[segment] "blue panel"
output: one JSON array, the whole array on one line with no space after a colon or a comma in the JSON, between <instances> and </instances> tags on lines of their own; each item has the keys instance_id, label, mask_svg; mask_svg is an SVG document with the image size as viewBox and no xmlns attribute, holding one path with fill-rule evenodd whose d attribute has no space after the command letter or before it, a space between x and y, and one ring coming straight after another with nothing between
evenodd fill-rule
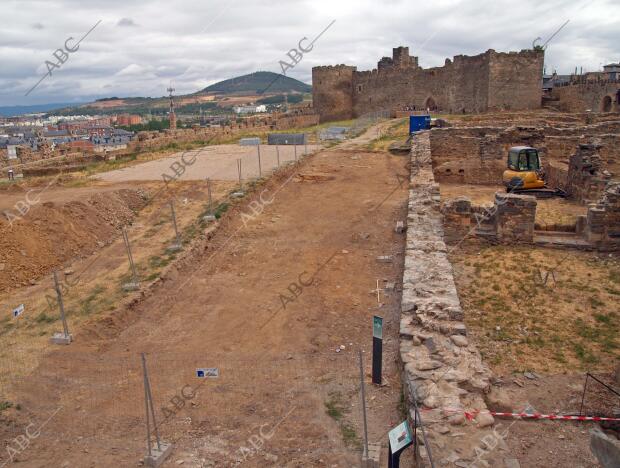
<instances>
[{"instance_id":1,"label":"blue panel","mask_svg":"<svg viewBox=\"0 0 620 468\"><path fill-rule=\"evenodd\" d=\"M414 115L410 116L409 129L410 134L417 131L428 129L430 129L430 125L431 119L430 115Z\"/></svg>"}]
</instances>

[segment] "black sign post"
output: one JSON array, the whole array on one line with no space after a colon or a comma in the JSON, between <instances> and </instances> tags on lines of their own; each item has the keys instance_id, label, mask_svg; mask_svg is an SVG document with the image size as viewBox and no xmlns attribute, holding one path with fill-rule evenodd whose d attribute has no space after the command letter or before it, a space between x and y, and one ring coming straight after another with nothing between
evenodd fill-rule
<instances>
[{"instance_id":1,"label":"black sign post","mask_svg":"<svg viewBox=\"0 0 620 468\"><path fill-rule=\"evenodd\" d=\"M383 318L375 315L373 318L373 337L372 360L372 381L374 384L381 385L382 381L382 346L383 324Z\"/></svg>"}]
</instances>

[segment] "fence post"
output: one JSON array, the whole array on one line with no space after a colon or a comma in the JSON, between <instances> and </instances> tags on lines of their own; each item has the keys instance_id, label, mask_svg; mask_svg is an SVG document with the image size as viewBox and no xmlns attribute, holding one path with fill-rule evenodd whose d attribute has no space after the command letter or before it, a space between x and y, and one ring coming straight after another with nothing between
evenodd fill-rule
<instances>
[{"instance_id":1,"label":"fence post","mask_svg":"<svg viewBox=\"0 0 620 468\"><path fill-rule=\"evenodd\" d=\"M368 442L367 419L366 411L365 394L365 387L363 367L363 363L362 352L360 348L359 353L360 376L361 388L361 394L363 414L364 432L364 452L363 457L368 457Z\"/></svg>"},{"instance_id":2,"label":"fence post","mask_svg":"<svg viewBox=\"0 0 620 468\"><path fill-rule=\"evenodd\" d=\"M125 228L123 226L122 231L123 237L132 274L132 282L123 285L123 289L127 291L133 291L139 289L139 284L136 270L135 265L133 258L129 241L128 235Z\"/></svg>"},{"instance_id":3,"label":"fence post","mask_svg":"<svg viewBox=\"0 0 620 468\"><path fill-rule=\"evenodd\" d=\"M259 177L262 177L261 159L260 150L260 142L257 146L258 161L259 173Z\"/></svg>"},{"instance_id":4,"label":"fence post","mask_svg":"<svg viewBox=\"0 0 620 468\"><path fill-rule=\"evenodd\" d=\"M144 460L145 466L160 466L163 462L170 454L173 448L172 444L161 443L154 408L152 393L146 363L145 353L141 353L142 366L143 370L143 376L145 403L147 438L147 455ZM157 448L153 449L151 442L151 437L150 420L152 419Z\"/></svg>"},{"instance_id":5,"label":"fence post","mask_svg":"<svg viewBox=\"0 0 620 468\"><path fill-rule=\"evenodd\" d=\"M181 243L179 235L174 204L174 200L171 200L170 203L172 220L175 233L175 243L171 245L168 249L170 251L177 251L181 249Z\"/></svg>"},{"instance_id":6,"label":"fence post","mask_svg":"<svg viewBox=\"0 0 620 468\"><path fill-rule=\"evenodd\" d=\"M63 333L56 333L52 336L51 341L54 344L62 344L67 345L72 342L72 335L70 335L66 319L63 300L62 296L62 292L58 280L57 273L55 270L53 273L54 287L56 291L57 295L59 310L61 319L63 326Z\"/></svg>"}]
</instances>

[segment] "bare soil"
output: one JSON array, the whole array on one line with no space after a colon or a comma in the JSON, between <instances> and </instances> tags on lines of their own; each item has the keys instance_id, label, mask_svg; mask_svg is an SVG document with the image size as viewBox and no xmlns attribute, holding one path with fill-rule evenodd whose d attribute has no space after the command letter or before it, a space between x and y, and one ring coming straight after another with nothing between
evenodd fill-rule
<instances>
[{"instance_id":1,"label":"bare soil","mask_svg":"<svg viewBox=\"0 0 620 468\"><path fill-rule=\"evenodd\" d=\"M53 349L42 345L30 348L14 337L34 336L60 324L38 322L31 317L12 331L3 355L2 392L13 405L0 413L0 435L10 446L30 422L43 427L31 446L15 456L23 467L50 466L135 466L145 453L144 402L140 353L146 353L161 438L175 444L174 453L165 466L252 466L350 466L359 464L361 429L358 348L364 352L370 441L384 441L387 430L400 422L400 373L397 363L399 317L397 293L381 294L378 306L375 289L402 276L404 238L393 231L395 221L406 216L407 187L399 185L397 175L406 176L405 159L382 153L366 153L352 144L310 156L299 165L281 170L246 200L230 206L216 229L195 222L196 209L180 216L188 242L176 259L164 251L171 240L171 229L159 207L151 207L135 219L130 234L141 277L150 275L152 286L134 294L122 293L121 283L129 277L122 244L117 239L92 261L78 261L74 267L81 280L68 294L69 319L76 340L71 346ZM372 317L377 313L385 318L384 387L369 384ZM219 367L219 379L197 380L195 372L198 367ZM188 202L204 208L205 186L185 189L197 192ZM378 255L394 255L393 264L377 263ZM357 144L367 144L377 133L372 128ZM24 354L39 355L27 363ZM0 461L5 462L9 455L2 451Z\"/></svg>"}]
</instances>

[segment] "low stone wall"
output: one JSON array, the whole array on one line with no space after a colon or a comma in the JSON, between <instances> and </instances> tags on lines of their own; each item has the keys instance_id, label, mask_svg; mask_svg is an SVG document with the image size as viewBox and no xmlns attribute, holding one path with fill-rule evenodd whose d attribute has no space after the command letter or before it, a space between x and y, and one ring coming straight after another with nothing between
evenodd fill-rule
<instances>
[{"instance_id":1,"label":"low stone wall","mask_svg":"<svg viewBox=\"0 0 620 468\"><path fill-rule=\"evenodd\" d=\"M537 201L533 196L496 192L493 206L474 206L467 197L460 197L447 201L441 205L441 211L444 216L446 239L450 244L472 236L478 236L502 243L532 243L534 238L535 220Z\"/></svg>"},{"instance_id":2,"label":"low stone wall","mask_svg":"<svg viewBox=\"0 0 620 468\"><path fill-rule=\"evenodd\" d=\"M596 204L591 204L588 209L585 219L584 236L587 241L596 246L597 250L608 251L620 249L620 182L612 182L607 185L602 197Z\"/></svg>"},{"instance_id":3,"label":"low stone wall","mask_svg":"<svg viewBox=\"0 0 620 468\"><path fill-rule=\"evenodd\" d=\"M442 216L440 206L439 186L435 182L431 165L429 132L414 134L412 141L412 167L407 224L407 237L401 308L400 339L400 354L404 369L403 379L406 396L409 402L415 398L421 408L421 416L427 434L435 466L487 466L480 458L479 447L484 447L483 437L492 437L493 418L488 411L483 397L491 390L491 374L474 345L469 342L446 245L443 238ZM497 449L483 455L484 461L495 467L503 467L508 447L500 443ZM420 446L423 465L428 465L428 447ZM465 411L476 419L466 418Z\"/></svg>"}]
</instances>

